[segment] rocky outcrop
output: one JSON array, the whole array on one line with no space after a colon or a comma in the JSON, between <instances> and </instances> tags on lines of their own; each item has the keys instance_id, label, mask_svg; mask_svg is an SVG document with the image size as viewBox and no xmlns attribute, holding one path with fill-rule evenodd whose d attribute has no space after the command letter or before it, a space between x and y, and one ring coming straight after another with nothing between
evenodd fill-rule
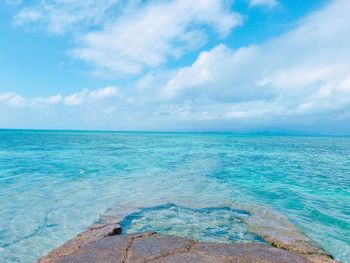
<instances>
[{"instance_id":1,"label":"rocky outcrop","mask_svg":"<svg viewBox=\"0 0 350 263\"><path fill-rule=\"evenodd\" d=\"M335 262L330 255L308 237L302 233L283 215L270 213L263 210L252 209L239 219L247 224L249 231L263 238L267 244L240 244L206 243L196 242L187 238L165 235L153 232L128 235L120 235L122 230L119 224L129 214L141 210L128 208L129 210L119 209L115 212L104 215L98 223L93 225L73 239L68 241L39 260L38 263L124 263L168 262L172 263L183 262L215 262L221 263L230 262L266 262L282 262L328 263Z\"/></svg>"},{"instance_id":2,"label":"rocky outcrop","mask_svg":"<svg viewBox=\"0 0 350 263\"><path fill-rule=\"evenodd\" d=\"M49 263L90 263L144 263L149 262L166 263L201 262L215 262L219 263L238 262L269 262L288 263L292 262L299 263L308 263L307 259L299 255L283 250L266 245L258 244L231 244L203 243L195 242L185 238L165 235L154 233L144 233L137 235L115 236L108 236L87 244L72 253L63 255L51 254L38 261Z\"/></svg>"},{"instance_id":3,"label":"rocky outcrop","mask_svg":"<svg viewBox=\"0 0 350 263\"><path fill-rule=\"evenodd\" d=\"M335 262L332 258L330 254L323 250L319 245L297 229L286 217L280 214L274 214L270 212L262 211L259 212L255 211L255 213L251 213L250 217L246 217L242 220L247 224L250 231L260 236L272 246L277 248L286 250L293 253L299 254L308 259L309 262L316 263L320 263Z\"/></svg>"},{"instance_id":4,"label":"rocky outcrop","mask_svg":"<svg viewBox=\"0 0 350 263\"><path fill-rule=\"evenodd\" d=\"M96 241L100 240L106 237L113 236L121 234L121 228L119 224L94 224L86 230L74 238L66 242L61 246L50 252L47 256L42 258L37 261L40 263L58 262L59 259L65 256L73 254L85 247L89 244L91 244ZM90 261L93 262L95 261Z\"/></svg>"}]
</instances>

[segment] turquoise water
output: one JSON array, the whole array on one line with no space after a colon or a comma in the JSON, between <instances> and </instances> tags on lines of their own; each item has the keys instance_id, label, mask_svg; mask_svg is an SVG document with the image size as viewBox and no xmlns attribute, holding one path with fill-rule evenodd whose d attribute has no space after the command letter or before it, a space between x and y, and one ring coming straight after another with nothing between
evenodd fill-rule
<instances>
[{"instance_id":1,"label":"turquoise water","mask_svg":"<svg viewBox=\"0 0 350 263\"><path fill-rule=\"evenodd\" d=\"M140 211L132 213L123 219L121 223L123 234L129 234L156 231L163 234L173 235L185 237L191 237L191 239L204 242L237 243L267 243L262 238L253 233L250 233L247 225L242 219L250 215L249 211L234 209L228 207L210 208L212 207L202 208L188 208L179 206L172 204L168 204L147 208L145 208Z\"/></svg>"},{"instance_id":2,"label":"turquoise water","mask_svg":"<svg viewBox=\"0 0 350 263\"><path fill-rule=\"evenodd\" d=\"M157 204L175 203L185 206L193 203L214 206L227 202L239 205L255 205L282 212L305 233L318 242L336 258L345 262L350 262L350 137L319 137L240 135L225 133L194 134L190 133L136 133L41 131L24 131L0 130L0 262L31 262L78 233L95 221L108 208L117 205L126 207L130 205L149 206ZM202 226L198 226L198 231L202 231ZM237 231L230 234L236 237Z\"/></svg>"}]
</instances>

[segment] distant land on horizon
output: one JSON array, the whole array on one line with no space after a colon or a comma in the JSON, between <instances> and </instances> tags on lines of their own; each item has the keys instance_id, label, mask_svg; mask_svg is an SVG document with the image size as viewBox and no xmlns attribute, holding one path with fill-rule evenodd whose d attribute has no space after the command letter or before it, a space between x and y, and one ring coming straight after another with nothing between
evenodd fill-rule
<instances>
[{"instance_id":1,"label":"distant land on horizon","mask_svg":"<svg viewBox=\"0 0 350 263\"><path fill-rule=\"evenodd\" d=\"M338 134L322 133L306 132L302 131L272 130L243 131L227 130L163 130L165 131L159 130L106 130L100 129L102 130L96 129L97 130L89 129L44 129L26 128L20 129L22 128L0 128L0 131L22 131L37 132L35 131L42 132L56 132L54 131L63 132L90 132L105 133L103 132L112 133L189 133L200 134L213 133L215 134L226 133L238 135L259 135L282 136L335 136L346 137L350 136L350 134Z\"/></svg>"}]
</instances>

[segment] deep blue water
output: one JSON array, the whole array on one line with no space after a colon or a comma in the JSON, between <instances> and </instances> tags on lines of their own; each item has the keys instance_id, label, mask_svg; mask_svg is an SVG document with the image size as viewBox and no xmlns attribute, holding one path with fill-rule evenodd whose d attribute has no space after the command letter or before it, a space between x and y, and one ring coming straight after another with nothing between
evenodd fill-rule
<instances>
[{"instance_id":1,"label":"deep blue water","mask_svg":"<svg viewBox=\"0 0 350 263\"><path fill-rule=\"evenodd\" d=\"M163 203L180 203L184 205L192 203L216 205L224 202L260 206L285 214L300 229L320 244L336 258L345 262L350 262L350 137L326 137L241 135L226 133L138 133L0 130L0 262L31 262L78 233L95 221L105 210L114 205L123 206L134 205L147 206ZM236 238L237 233L233 231L232 238Z\"/></svg>"}]
</instances>

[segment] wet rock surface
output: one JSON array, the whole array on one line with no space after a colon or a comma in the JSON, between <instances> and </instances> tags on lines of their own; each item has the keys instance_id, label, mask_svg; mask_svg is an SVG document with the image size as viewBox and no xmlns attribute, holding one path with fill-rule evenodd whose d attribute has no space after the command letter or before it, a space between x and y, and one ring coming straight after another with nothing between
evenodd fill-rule
<instances>
[{"instance_id":1,"label":"wet rock surface","mask_svg":"<svg viewBox=\"0 0 350 263\"><path fill-rule=\"evenodd\" d=\"M124 235L120 235L122 231L120 224L127 215L139 210L129 208L128 212L104 215L99 222L91 226L85 231L51 252L46 256L38 260L39 263L123 263L138 262L142 263L151 262L219 262L277 262L295 262L320 263L335 262L329 254L324 251L321 247L301 232L283 215L267 213L255 210L240 219L246 223L250 231L263 238L268 243L264 244L252 243L245 244L239 243L209 243L197 242L187 238L168 235L152 232Z\"/></svg>"},{"instance_id":2,"label":"wet rock surface","mask_svg":"<svg viewBox=\"0 0 350 263\"><path fill-rule=\"evenodd\" d=\"M256 244L231 244L203 243L195 242L185 238L165 235L154 233L144 233L138 235L116 236L108 236L92 242L81 248L71 254L52 257L49 255L38 262L73 263L93 262L106 263L128 263L133 262L137 263L154 262L167 262L171 263L190 262L274 262L286 263L293 262L299 263L309 262L305 257L266 245Z\"/></svg>"},{"instance_id":3,"label":"wet rock surface","mask_svg":"<svg viewBox=\"0 0 350 263\"><path fill-rule=\"evenodd\" d=\"M250 217L243 218L249 227L249 230L260 236L270 244L271 246L292 252L303 256L313 263L324 262L335 262L332 258L330 254L323 250L319 245L297 229L284 215L262 212L252 213Z\"/></svg>"},{"instance_id":4,"label":"wet rock surface","mask_svg":"<svg viewBox=\"0 0 350 263\"><path fill-rule=\"evenodd\" d=\"M108 237L117 235L121 233L121 228L119 224L109 224L95 224L91 226L86 230L80 234L76 237L66 242L61 246L50 252L47 256L42 258L37 261L41 263L54 262L58 262L57 260L64 256L73 254L80 250L84 247L91 244L95 241L97 241ZM95 262L94 260L89 262Z\"/></svg>"}]
</instances>

